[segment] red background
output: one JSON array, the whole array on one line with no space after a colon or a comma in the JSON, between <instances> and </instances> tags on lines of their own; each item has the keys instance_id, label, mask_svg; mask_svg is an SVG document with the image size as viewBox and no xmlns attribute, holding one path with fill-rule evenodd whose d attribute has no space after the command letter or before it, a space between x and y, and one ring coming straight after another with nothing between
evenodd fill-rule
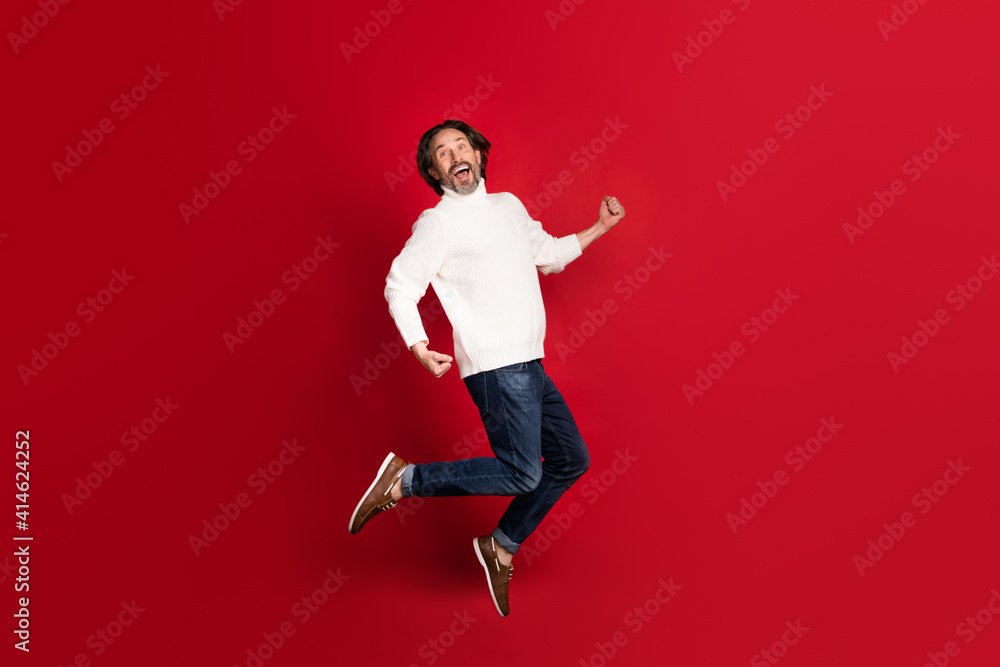
<instances>
[{"instance_id":1,"label":"red background","mask_svg":"<svg viewBox=\"0 0 1000 667\"><path fill-rule=\"evenodd\" d=\"M954 640L959 667L994 665L1000 652L1000 623L993 619L967 642L958 625L987 606L998 572L997 331L1000 281L989 281L960 309L947 296L1000 250L996 212L996 3L926 3L885 39L877 23L893 14L893 3L586 2L581 5L550 3L426 3L324 3L243 3L222 14L207 1L186 4L70 3L2 59L6 99L6 208L0 238L5 307L2 413L6 438L30 428L30 531L13 528L14 446L7 447L5 496L11 534L31 534L31 656L4 647L14 664L158 664L239 665L286 621L296 630L264 664L771 665L758 652L775 647L783 665L922 665ZM568 400L592 452L592 470L563 498L517 558L509 619L495 614L470 542L493 529L506 498L410 500L352 537L345 528L353 507L388 450L415 461L449 459L482 426L456 369L436 381L409 356L378 357L398 336L382 294L386 274L418 214L438 199L405 164L422 131L457 115L493 141L487 184L539 205L546 230L561 237L593 224L602 195L616 194L628 210L625 220L561 274L541 278L548 316L546 368ZM277 288L288 299L231 353L222 337ZM897 178L907 189L853 244L844 228ZM716 185L770 137L780 146L725 202ZM726 518L781 469L789 479L734 535ZM52 167L104 118L115 127L61 182ZM736 340L746 350L693 402L681 390ZM242 492L253 501L196 556L189 540ZM231 159L241 171L188 223L179 210ZM895 370L887 357L941 308L949 318L913 357ZM908 510L916 520L861 576L854 560ZM799 299L753 343L741 328L787 288ZM123 268L135 278L89 323L76 309ZM816 434L824 417L844 427L798 472L784 457ZM250 163L237 147L268 124L275 107L295 116ZM313 252L319 236L339 245L295 291L281 276ZM960 137L914 182L903 164L932 145L939 127ZM305 449L258 495L249 478L293 440ZM159 64L166 77L122 120L110 106ZM341 574L341 586L304 624L292 607L323 584L328 569ZM132 452L120 440L167 398L178 407ZM18 372L70 321L81 329L35 376ZM774 123L808 101L812 85L832 93L789 138ZM120 464L70 513L64 499L117 450ZM912 500L958 460L970 469L931 505ZM673 56L708 26L723 30L680 72ZM109 645L96 638L132 600L144 611ZM4 33L21 31L36 2L16 0L0 13ZM342 48L373 19L390 19L349 61ZM450 326L442 317L427 325L433 348L451 354ZM0 560L5 609L15 609L13 555ZM643 273L650 246L672 254L658 271ZM608 298L617 308L599 328L583 324ZM652 602L661 578L681 588L667 604ZM597 142L608 118L627 125L611 144ZM573 179L554 199L539 198L564 169ZM786 623L810 628L792 646L781 646ZM625 300L624 277L646 280ZM636 632L635 606L654 612ZM592 144L602 153L581 163L579 150ZM477 619L466 629L452 624L455 613ZM626 451L637 460L625 470L613 462ZM728 8L733 22L712 24Z\"/></svg>"}]
</instances>

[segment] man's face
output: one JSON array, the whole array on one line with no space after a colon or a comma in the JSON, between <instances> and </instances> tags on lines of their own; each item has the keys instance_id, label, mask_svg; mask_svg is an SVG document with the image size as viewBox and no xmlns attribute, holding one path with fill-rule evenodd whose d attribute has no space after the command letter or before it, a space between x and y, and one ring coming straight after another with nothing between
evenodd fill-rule
<instances>
[{"instance_id":1,"label":"man's face","mask_svg":"<svg viewBox=\"0 0 1000 667\"><path fill-rule=\"evenodd\" d=\"M478 188L481 178L481 151L474 150L464 133L452 128L439 131L430 142L433 165L428 171L432 177L438 180L440 184L462 195L470 194Z\"/></svg>"}]
</instances>

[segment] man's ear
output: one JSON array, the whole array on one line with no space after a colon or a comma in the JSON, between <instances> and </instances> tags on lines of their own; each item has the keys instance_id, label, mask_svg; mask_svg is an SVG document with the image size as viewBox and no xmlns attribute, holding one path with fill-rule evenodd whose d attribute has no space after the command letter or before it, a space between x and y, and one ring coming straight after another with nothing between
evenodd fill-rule
<instances>
[{"instance_id":1,"label":"man's ear","mask_svg":"<svg viewBox=\"0 0 1000 667\"><path fill-rule=\"evenodd\" d=\"M481 166L482 161L481 158L481 152L478 150L476 150L475 153L477 160L477 166Z\"/></svg>"},{"instance_id":2,"label":"man's ear","mask_svg":"<svg viewBox=\"0 0 1000 667\"><path fill-rule=\"evenodd\" d=\"M436 180L440 181L441 180L440 176L434 167L430 167L428 170L429 175Z\"/></svg>"}]
</instances>

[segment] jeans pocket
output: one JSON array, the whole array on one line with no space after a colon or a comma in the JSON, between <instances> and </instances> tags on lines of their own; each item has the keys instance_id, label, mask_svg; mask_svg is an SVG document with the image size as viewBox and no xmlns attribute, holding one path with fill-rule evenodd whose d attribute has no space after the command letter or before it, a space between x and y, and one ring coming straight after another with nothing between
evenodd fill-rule
<instances>
[{"instance_id":1,"label":"jeans pocket","mask_svg":"<svg viewBox=\"0 0 1000 667\"><path fill-rule=\"evenodd\" d=\"M521 362L495 369L495 372L502 373L520 373L527 372L529 366L529 362Z\"/></svg>"},{"instance_id":2,"label":"jeans pocket","mask_svg":"<svg viewBox=\"0 0 1000 667\"><path fill-rule=\"evenodd\" d=\"M485 420L488 414L488 403L487 380L485 371L465 378L465 383L471 397L478 409L481 420Z\"/></svg>"}]
</instances>

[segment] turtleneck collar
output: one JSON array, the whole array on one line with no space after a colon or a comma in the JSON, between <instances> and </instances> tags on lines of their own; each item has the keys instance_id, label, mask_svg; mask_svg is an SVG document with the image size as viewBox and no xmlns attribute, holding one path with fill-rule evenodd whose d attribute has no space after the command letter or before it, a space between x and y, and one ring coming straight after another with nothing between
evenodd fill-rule
<instances>
[{"instance_id":1,"label":"turtleneck collar","mask_svg":"<svg viewBox=\"0 0 1000 667\"><path fill-rule=\"evenodd\" d=\"M449 199L457 202L468 203L473 203L485 201L487 195L487 191L485 185L485 178L481 178L476 190L467 195L461 195L454 191L446 187L442 186L443 192L442 199Z\"/></svg>"}]
</instances>

